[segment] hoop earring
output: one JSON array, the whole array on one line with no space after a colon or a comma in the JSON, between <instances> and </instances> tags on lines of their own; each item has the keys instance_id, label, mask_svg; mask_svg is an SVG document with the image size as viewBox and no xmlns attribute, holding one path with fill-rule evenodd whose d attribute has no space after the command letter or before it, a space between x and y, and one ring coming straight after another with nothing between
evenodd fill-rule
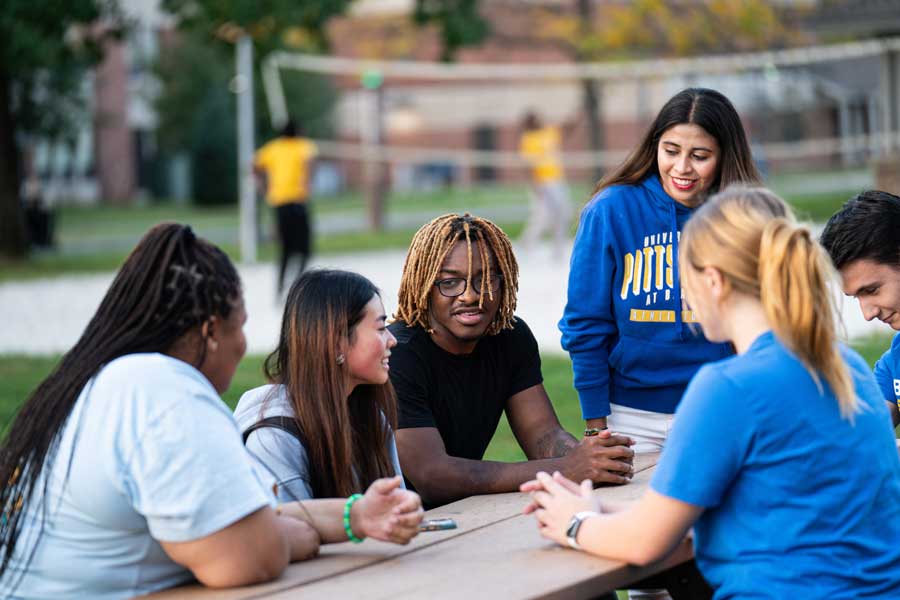
<instances>
[{"instance_id":1,"label":"hoop earring","mask_svg":"<svg viewBox=\"0 0 900 600\"><path fill-rule=\"evenodd\" d=\"M336 363L339 365L343 365L345 361L345 358L343 354L339 354L336 360Z\"/></svg>"}]
</instances>

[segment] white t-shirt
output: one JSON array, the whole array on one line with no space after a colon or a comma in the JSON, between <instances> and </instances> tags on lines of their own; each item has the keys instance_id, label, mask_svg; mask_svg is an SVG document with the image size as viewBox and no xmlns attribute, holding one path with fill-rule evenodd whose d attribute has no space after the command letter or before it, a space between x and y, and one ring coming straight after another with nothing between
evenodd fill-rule
<instances>
[{"instance_id":1,"label":"white t-shirt","mask_svg":"<svg viewBox=\"0 0 900 600\"><path fill-rule=\"evenodd\" d=\"M0 597L11 597L10 585L21 576L14 598L124 598L168 588L192 579L192 574L167 556L157 540L181 543L205 537L274 502L270 477L259 469L243 447L240 433L230 412L204 375L185 362L160 354L132 354L109 363L83 389L63 430L57 456L48 474L47 518L35 549L34 541L43 521L35 503L30 501L14 556L0 586ZM23 576L24 556L34 548L35 553Z\"/></svg>"},{"instance_id":2,"label":"white t-shirt","mask_svg":"<svg viewBox=\"0 0 900 600\"><path fill-rule=\"evenodd\" d=\"M247 440L247 449L278 481L278 501L286 502L313 498L309 469L309 462L306 450L296 437L285 431L274 427L263 427L252 431ZM245 431L262 419L279 416L292 417L294 413L283 385L265 385L250 390L242 395L235 410L235 418L241 430ZM391 432L388 442L388 451L396 475L402 475L393 432Z\"/></svg>"}]
</instances>

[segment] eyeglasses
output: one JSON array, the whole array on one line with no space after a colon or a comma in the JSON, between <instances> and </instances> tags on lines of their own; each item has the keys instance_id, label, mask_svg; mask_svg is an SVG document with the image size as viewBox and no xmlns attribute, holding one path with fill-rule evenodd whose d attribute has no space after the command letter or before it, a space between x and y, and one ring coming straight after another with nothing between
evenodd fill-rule
<instances>
[{"instance_id":1,"label":"eyeglasses","mask_svg":"<svg viewBox=\"0 0 900 600\"><path fill-rule=\"evenodd\" d=\"M436 281L434 285L437 287L442 296L453 298L464 294L467 288L467 282L466 278L448 278ZM499 292L503 277L499 274L492 274L489 279L487 287L491 292ZM472 281L473 288L476 294L480 294L483 280L482 276L474 277Z\"/></svg>"}]
</instances>

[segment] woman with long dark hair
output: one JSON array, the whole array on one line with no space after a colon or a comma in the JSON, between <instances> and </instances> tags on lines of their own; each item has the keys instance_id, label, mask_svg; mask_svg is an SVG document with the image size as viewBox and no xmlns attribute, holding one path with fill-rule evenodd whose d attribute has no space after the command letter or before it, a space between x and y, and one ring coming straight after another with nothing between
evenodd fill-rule
<instances>
[{"instance_id":1,"label":"woman with long dark hair","mask_svg":"<svg viewBox=\"0 0 900 600\"><path fill-rule=\"evenodd\" d=\"M277 514L268 477L264 477L242 446L237 426L218 394L227 389L247 346L242 328L246 318L239 276L226 254L182 225L162 224L151 229L127 258L80 339L24 403L0 450L0 596L116 598L148 593L192 580L219 587L243 585L276 577L290 561L314 556L320 542L315 530L301 521Z\"/></svg>"},{"instance_id":2,"label":"woman with long dark hair","mask_svg":"<svg viewBox=\"0 0 900 600\"><path fill-rule=\"evenodd\" d=\"M355 273L337 270L312 270L301 276L291 288L286 301L278 347L265 361L266 376L273 383L245 392L234 411L249 451L278 479L278 496L281 501L353 497L365 492L359 499L359 526L346 531L335 524L345 504L326 500L304 501L302 507L324 542L373 537L405 544L417 529L368 517L371 500L386 493L412 496L417 501L396 515L409 523L422 516L417 494L400 489L403 485L393 432L397 419L396 399L388 376L390 350L397 342L386 326L386 315L378 290L367 278Z\"/></svg>"},{"instance_id":3,"label":"woman with long dark hair","mask_svg":"<svg viewBox=\"0 0 900 600\"><path fill-rule=\"evenodd\" d=\"M702 364L731 355L730 345L710 342L690 327L694 315L684 306L677 257L680 232L692 214L710 194L734 182L757 182L759 178L739 116L729 100L718 91L695 87L678 93L664 105L638 146L623 164L600 182L582 213L571 260L567 305L560 325L563 347L571 354L574 378L588 432L608 427L635 440L635 452L659 451L667 437L675 409L689 380Z\"/></svg>"}]
</instances>

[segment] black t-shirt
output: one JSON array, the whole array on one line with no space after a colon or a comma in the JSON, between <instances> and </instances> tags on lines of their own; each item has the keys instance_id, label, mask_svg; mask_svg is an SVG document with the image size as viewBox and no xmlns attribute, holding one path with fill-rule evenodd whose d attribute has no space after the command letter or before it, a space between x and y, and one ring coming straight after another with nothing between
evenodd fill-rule
<instances>
[{"instance_id":1,"label":"black t-shirt","mask_svg":"<svg viewBox=\"0 0 900 600\"><path fill-rule=\"evenodd\" d=\"M517 317L513 328L479 340L473 353L466 355L454 355L440 348L422 327L409 327L402 321L393 322L389 328L399 343L391 350L390 377L397 394L399 409L399 428L437 427L449 456L480 460L492 439L508 399L517 393L542 382L541 363L537 343L526 323Z\"/></svg>"}]
</instances>

